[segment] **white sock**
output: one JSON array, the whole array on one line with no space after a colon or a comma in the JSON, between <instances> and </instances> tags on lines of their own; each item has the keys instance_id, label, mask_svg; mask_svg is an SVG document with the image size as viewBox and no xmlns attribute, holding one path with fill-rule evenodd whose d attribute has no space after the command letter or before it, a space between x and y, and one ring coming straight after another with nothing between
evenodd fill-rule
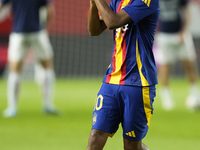
<instances>
[{"instance_id":1,"label":"white sock","mask_svg":"<svg viewBox=\"0 0 200 150\"><path fill-rule=\"evenodd\" d=\"M197 84L191 84L190 88L189 89L189 95L186 100L186 107L188 107L190 109L195 109L200 107L200 96L198 86Z\"/></svg>"},{"instance_id":2,"label":"white sock","mask_svg":"<svg viewBox=\"0 0 200 150\"><path fill-rule=\"evenodd\" d=\"M34 79L37 84L41 87L43 83L45 70L41 65L42 64L37 63L34 65L35 69Z\"/></svg>"},{"instance_id":3,"label":"white sock","mask_svg":"<svg viewBox=\"0 0 200 150\"><path fill-rule=\"evenodd\" d=\"M193 96L197 98L200 98L199 95L200 97L199 90L197 84L192 84L190 87L189 91L191 96Z\"/></svg>"},{"instance_id":4,"label":"white sock","mask_svg":"<svg viewBox=\"0 0 200 150\"><path fill-rule=\"evenodd\" d=\"M42 87L43 87L44 101L44 107L49 108L53 108L54 106L53 101L54 89L54 85L55 75L53 70L52 69L48 69L44 71L44 75Z\"/></svg>"},{"instance_id":5,"label":"white sock","mask_svg":"<svg viewBox=\"0 0 200 150\"><path fill-rule=\"evenodd\" d=\"M170 91L168 87L163 87L163 89L162 87L160 91L161 99L164 100L168 100L168 99L172 100L172 97Z\"/></svg>"},{"instance_id":6,"label":"white sock","mask_svg":"<svg viewBox=\"0 0 200 150\"><path fill-rule=\"evenodd\" d=\"M174 100L173 102L172 96L169 89L167 88L169 87L164 87L160 89L160 92L161 100L163 108L165 108L167 110L173 109L174 105Z\"/></svg>"},{"instance_id":7,"label":"white sock","mask_svg":"<svg viewBox=\"0 0 200 150\"><path fill-rule=\"evenodd\" d=\"M15 109L16 111L17 107L17 100L19 88L20 82L20 75L16 73L12 72L10 73L9 73L7 85L8 86L7 89L7 94L8 102L7 100L8 104L8 109Z\"/></svg>"}]
</instances>

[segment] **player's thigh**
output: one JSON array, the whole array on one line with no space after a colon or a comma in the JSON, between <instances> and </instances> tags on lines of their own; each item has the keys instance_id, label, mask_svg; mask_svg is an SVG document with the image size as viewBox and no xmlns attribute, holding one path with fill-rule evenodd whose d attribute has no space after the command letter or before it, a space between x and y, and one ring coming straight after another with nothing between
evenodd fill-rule
<instances>
[{"instance_id":1,"label":"player's thigh","mask_svg":"<svg viewBox=\"0 0 200 150\"><path fill-rule=\"evenodd\" d=\"M118 85L115 85L103 83L99 92L98 93L96 101L94 108L93 115L93 120L92 129L95 129L103 131L109 133L110 136L112 136L117 130L120 123L121 117L119 106L119 104L117 98Z\"/></svg>"},{"instance_id":2,"label":"player's thigh","mask_svg":"<svg viewBox=\"0 0 200 150\"><path fill-rule=\"evenodd\" d=\"M9 61L9 69L11 72L20 73L21 73L23 64L23 61L17 61L15 62Z\"/></svg>"},{"instance_id":3,"label":"player's thigh","mask_svg":"<svg viewBox=\"0 0 200 150\"><path fill-rule=\"evenodd\" d=\"M172 34L158 33L155 37L155 41L156 47L155 45L155 50L154 55L155 53L155 59L156 61L159 65L172 64L175 62L178 57L178 52L177 47L179 44L179 36L178 38L177 34Z\"/></svg>"},{"instance_id":4,"label":"player's thigh","mask_svg":"<svg viewBox=\"0 0 200 150\"><path fill-rule=\"evenodd\" d=\"M28 46L26 42L26 37L27 39L26 35L19 33L11 33L9 39L8 57L8 61L11 62L19 62L23 60L27 52L28 48Z\"/></svg>"},{"instance_id":5,"label":"player's thigh","mask_svg":"<svg viewBox=\"0 0 200 150\"><path fill-rule=\"evenodd\" d=\"M43 31L43 30L37 33L32 34L31 41L30 40L31 44L31 47L34 49L36 57L39 61L52 60L53 58L53 50L48 36L46 31L45 30Z\"/></svg>"},{"instance_id":6,"label":"player's thigh","mask_svg":"<svg viewBox=\"0 0 200 150\"><path fill-rule=\"evenodd\" d=\"M44 69L48 69L51 68L52 70L53 66L53 58L49 58L49 59L42 60L38 60L38 61Z\"/></svg>"},{"instance_id":7,"label":"player's thigh","mask_svg":"<svg viewBox=\"0 0 200 150\"><path fill-rule=\"evenodd\" d=\"M192 37L193 36L189 33L187 33L184 37L184 42L180 47L179 56L181 60L187 60L193 62L196 60L196 53L194 43Z\"/></svg>"},{"instance_id":8,"label":"player's thigh","mask_svg":"<svg viewBox=\"0 0 200 150\"><path fill-rule=\"evenodd\" d=\"M153 104L156 91L155 90L155 86L146 87L132 86L121 86L120 89L120 94L124 104L123 121L122 123L123 127L123 137L129 140L134 141L138 141L142 140L145 137L148 130L150 124L150 120L153 113Z\"/></svg>"}]
</instances>

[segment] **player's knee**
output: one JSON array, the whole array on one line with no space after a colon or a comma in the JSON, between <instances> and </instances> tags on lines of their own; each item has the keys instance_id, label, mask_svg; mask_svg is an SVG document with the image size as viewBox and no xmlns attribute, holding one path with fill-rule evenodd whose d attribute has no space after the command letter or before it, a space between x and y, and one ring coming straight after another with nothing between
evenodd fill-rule
<instances>
[{"instance_id":1,"label":"player's knee","mask_svg":"<svg viewBox=\"0 0 200 150\"><path fill-rule=\"evenodd\" d=\"M147 146L142 143L142 141L133 141L126 139L124 139L124 150L149 150L149 148Z\"/></svg>"},{"instance_id":2,"label":"player's knee","mask_svg":"<svg viewBox=\"0 0 200 150\"><path fill-rule=\"evenodd\" d=\"M88 144L87 150L102 150L106 142L108 135L109 134L103 131L93 129L90 134L90 136Z\"/></svg>"},{"instance_id":3,"label":"player's knee","mask_svg":"<svg viewBox=\"0 0 200 150\"><path fill-rule=\"evenodd\" d=\"M124 150L138 150L138 148L132 145L124 145Z\"/></svg>"},{"instance_id":4,"label":"player's knee","mask_svg":"<svg viewBox=\"0 0 200 150\"><path fill-rule=\"evenodd\" d=\"M40 62L41 66L45 69L53 68L53 63L52 59L47 59L49 60L41 60Z\"/></svg>"},{"instance_id":5,"label":"player's knee","mask_svg":"<svg viewBox=\"0 0 200 150\"><path fill-rule=\"evenodd\" d=\"M22 67L22 62L20 61L18 62L9 62L9 67L11 72L20 73L21 73Z\"/></svg>"},{"instance_id":6,"label":"player's knee","mask_svg":"<svg viewBox=\"0 0 200 150\"><path fill-rule=\"evenodd\" d=\"M94 144L95 143L100 145L104 145L108 137L108 133L104 132L105 131L97 130L93 129L90 134L89 143L90 144Z\"/></svg>"},{"instance_id":7,"label":"player's knee","mask_svg":"<svg viewBox=\"0 0 200 150\"><path fill-rule=\"evenodd\" d=\"M94 139L98 139L102 137L104 133L103 131L97 130L92 130L90 134L91 138Z\"/></svg>"},{"instance_id":8,"label":"player's knee","mask_svg":"<svg viewBox=\"0 0 200 150\"><path fill-rule=\"evenodd\" d=\"M125 140L124 145L124 150L138 150L139 146L140 147L138 142L135 141Z\"/></svg>"}]
</instances>

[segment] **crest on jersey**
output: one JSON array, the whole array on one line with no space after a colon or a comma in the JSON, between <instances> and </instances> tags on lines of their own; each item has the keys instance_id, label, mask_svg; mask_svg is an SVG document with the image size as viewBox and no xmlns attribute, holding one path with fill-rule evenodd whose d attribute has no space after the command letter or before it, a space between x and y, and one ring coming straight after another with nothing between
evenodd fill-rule
<instances>
[{"instance_id":1,"label":"crest on jersey","mask_svg":"<svg viewBox=\"0 0 200 150\"><path fill-rule=\"evenodd\" d=\"M92 122L93 126L96 122L97 120L97 114L95 113L94 112L92 121L93 123Z\"/></svg>"}]
</instances>

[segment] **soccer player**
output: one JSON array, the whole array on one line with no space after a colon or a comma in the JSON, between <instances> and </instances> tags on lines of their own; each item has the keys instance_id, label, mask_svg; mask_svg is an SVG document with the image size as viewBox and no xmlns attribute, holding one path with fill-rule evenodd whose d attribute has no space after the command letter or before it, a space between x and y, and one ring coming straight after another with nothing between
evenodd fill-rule
<instances>
[{"instance_id":1,"label":"soccer player","mask_svg":"<svg viewBox=\"0 0 200 150\"><path fill-rule=\"evenodd\" d=\"M129 150L149 150L149 148L142 143L142 139L146 136L150 124L150 120L153 112L153 103L156 91L155 86L157 83L157 76L156 67L152 50L155 32L159 15L159 0L112 0L109 6L105 0L90 0L90 7L88 19L88 30L91 36L95 36L99 35L107 28L113 31L113 51L111 63L107 70L101 87L97 96L96 102L93 113L93 121L92 128L88 142L87 150L102 150L107 140L108 136L113 136L118 129L119 124L121 123L123 129L124 149Z\"/></svg>"},{"instance_id":2,"label":"soccer player","mask_svg":"<svg viewBox=\"0 0 200 150\"><path fill-rule=\"evenodd\" d=\"M53 103L52 95L53 89L54 80L53 57L53 51L46 30L41 26L40 22L39 11L40 13L40 8L45 7L47 8L47 25L49 24L55 14L54 9L53 3L48 0L0 0L0 8L1 8L8 3L10 3L12 7L13 17L13 24L12 31L9 38L8 60L9 66L9 70L10 70L8 78L8 90L7 94L8 98L8 105L7 109L3 113L3 117L12 117L16 116L17 112L17 98L20 85L20 79L23 62L27 52L30 48L34 50L37 59L39 63L40 63L44 70L43 76L41 76L42 85L44 97L44 112L51 114L56 114L57 112Z\"/></svg>"},{"instance_id":3,"label":"soccer player","mask_svg":"<svg viewBox=\"0 0 200 150\"><path fill-rule=\"evenodd\" d=\"M164 109L169 110L173 109L175 106L174 102L173 97L170 91L169 86L170 69L172 65L177 61L175 60L181 60L182 62L189 81L191 85L189 92L190 92L188 97L186 103L190 108L194 108L200 106L200 98L198 86L197 81L198 83L198 74L196 61L196 57L194 45L191 35L189 31L190 15L189 9L188 0L160 0L160 9L161 9L158 28L158 31L155 37L155 44L156 48L155 53L156 62L158 63L158 73L161 86L160 92L162 105Z\"/></svg>"}]
</instances>

